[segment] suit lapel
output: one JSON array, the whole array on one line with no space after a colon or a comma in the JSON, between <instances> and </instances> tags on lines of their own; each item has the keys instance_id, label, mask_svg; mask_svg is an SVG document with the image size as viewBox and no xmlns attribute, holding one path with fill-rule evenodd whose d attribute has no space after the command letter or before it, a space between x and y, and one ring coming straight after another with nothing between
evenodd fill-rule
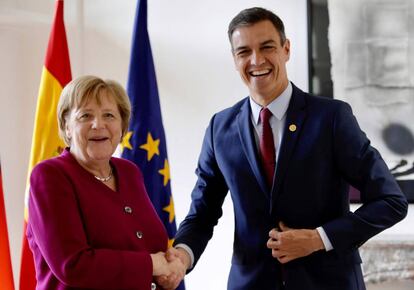
<instances>
[{"instance_id":1,"label":"suit lapel","mask_svg":"<svg viewBox=\"0 0 414 290\"><path fill-rule=\"evenodd\" d=\"M247 98L242 106L238 115L237 116L237 122L239 134L243 149L246 155L252 170L262 190L266 197L270 199L269 189L265 179L264 175L261 170L258 153L256 147L255 139L251 122L250 112L249 99Z\"/></svg>"},{"instance_id":2,"label":"suit lapel","mask_svg":"<svg viewBox=\"0 0 414 290\"><path fill-rule=\"evenodd\" d=\"M272 191L272 207L274 204L279 194L281 185L287 172L291 157L294 151L296 144L298 141L306 116L305 104L306 105L304 93L292 84L293 88L292 97L287 112L285 127L283 135L281 147L280 149L277 167L275 172L274 185Z\"/></svg>"}]
</instances>

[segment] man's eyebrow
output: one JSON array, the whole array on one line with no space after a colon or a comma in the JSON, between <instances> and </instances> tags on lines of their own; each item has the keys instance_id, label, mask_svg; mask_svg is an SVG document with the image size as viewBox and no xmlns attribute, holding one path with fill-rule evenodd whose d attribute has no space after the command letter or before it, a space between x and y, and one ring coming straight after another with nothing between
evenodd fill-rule
<instances>
[{"instance_id":1,"label":"man's eyebrow","mask_svg":"<svg viewBox=\"0 0 414 290\"><path fill-rule=\"evenodd\" d=\"M233 49L233 52L236 52L237 51L249 49L248 46L240 46L238 47Z\"/></svg>"},{"instance_id":2,"label":"man's eyebrow","mask_svg":"<svg viewBox=\"0 0 414 290\"><path fill-rule=\"evenodd\" d=\"M234 47L233 52L241 51L242 50L246 50L251 49L247 46L240 46L235 48ZM276 41L275 41L271 39L265 41L259 44L262 45L260 46L271 44L276 44Z\"/></svg>"},{"instance_id":3,"label":"man's eyebrow","mask_svg":"<svg viewBox=\"0 0 414 290\"><path fill-rule=\"evenodd\" d=\"M277 43L273 40L271 39L266 41L265 41L260 44L262 45L273 44Z\"/></svg>"}]
</instances>

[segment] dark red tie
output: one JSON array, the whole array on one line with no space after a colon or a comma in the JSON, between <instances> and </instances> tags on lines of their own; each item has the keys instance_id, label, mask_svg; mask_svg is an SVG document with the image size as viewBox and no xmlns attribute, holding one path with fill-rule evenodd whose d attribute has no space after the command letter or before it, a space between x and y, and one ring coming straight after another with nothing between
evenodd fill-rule
<instances>
[{"instance_id":1,"label":"dark red tie","mask_svg":"<svg viewBox=\"0 0 414 290\"><path fill-rule=\"evenodd\" d=\"M263 108L260 113L260 117L262 128L262 134L260 138L260 152L262 164L266 177L269 186L272 187L275 168L275 149L273 136L272 129L269 122L270 118L272 114L269 109Z\"/></svg>"}]
</instances>

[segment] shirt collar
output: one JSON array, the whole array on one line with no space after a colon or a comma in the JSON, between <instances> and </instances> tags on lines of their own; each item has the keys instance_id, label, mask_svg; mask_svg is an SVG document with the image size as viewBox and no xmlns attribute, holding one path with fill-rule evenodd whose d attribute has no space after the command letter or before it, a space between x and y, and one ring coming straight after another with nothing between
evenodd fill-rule
<instances>
[{"instance_id":1,"label":"shirt collar","mask_svg":"<svg viewBox=\"0 0 414 290\"><path fill-rule=\"evenodd\" d=\"M289 81L286 89L276 98L269 104L268 103L267 107L271 112L278 120L282 120L282 119L285 115L291 98L293 89L292 90L292 85ZM260 113L262 107L253 100L252 97L249 97L250 105L253 119L256 125L259 123Z\"/></svg>"}]
</instances>

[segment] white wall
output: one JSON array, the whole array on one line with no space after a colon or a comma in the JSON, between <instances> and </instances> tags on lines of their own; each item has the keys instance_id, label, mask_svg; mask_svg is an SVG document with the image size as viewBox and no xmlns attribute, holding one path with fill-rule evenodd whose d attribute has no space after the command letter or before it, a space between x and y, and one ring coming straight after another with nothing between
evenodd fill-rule
<instances>
[{"instance_id":1,"label":"white wall","mask_svg":"<svg viewBox=\"0 0 414 290\"><path fill-rule=\"evenodd\" d=\"M307 53L306 0L269 0L265 1L227 0L192 1L188 0L149 0L149 29L157 75L171 168L172 186L178 223L185 217L190 203L190 193L195 181L194 171L205 129L212 114L231 105L246 95L247 91L234 68L226 33L228 23L234 15L242 9L253 6L262 6L277 12L285 22L287 35L291 40L292 50L288 70L291 80L301 88L307 90ZM13 265L16 284L18 280L23 219L24 192L37 94L54 8L54 0L0 0L0 134L0 152ZM73 75L94 74L126 84L130 44L136 1L130 0L107 1L101 0L73 0L65 2L65 17ZM224 208L224 214L207 249L196 268L186 279L188 289L225 289L230 263L233 233L233 214L231 202L227 199ZM408 229L408 223L400 225L403 230Z\"/></svg>"}]
</instances>

